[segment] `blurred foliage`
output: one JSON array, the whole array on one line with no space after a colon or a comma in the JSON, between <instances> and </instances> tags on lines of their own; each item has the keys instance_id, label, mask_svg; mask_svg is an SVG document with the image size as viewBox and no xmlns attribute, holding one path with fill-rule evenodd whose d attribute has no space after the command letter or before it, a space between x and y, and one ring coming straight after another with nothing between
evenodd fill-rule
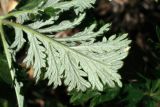
<instances>
[{"instance_id":1,"label":"blurred foliage","mask_svg":"<svg viewBox=\"0 0 160 107\"><path fill-rule=\"evenodd\" d=\"M101 92L94 90L96 91L92 90L88 90L85 92L77 92L75 91L70 93L71 97L72 96L70 100L70 102L74 104L75 105L81 105L85 107L86 105L85 103L89 101L90 99L90 103L88 107L94 107L100 104L111 100L115 98L118 94L120 89L118 88L110 88L106 86L107 87L105 87L103 92Z\"/></svg>"},{"instance_id":2,"label":"blurred foliage","mask_svg":"<svg viewBox=\"0 0 160 107\"><path fill-rule=\"evenodd\" d=\"M3 81L7 83L7 84L11 84L12 82L11 77L8 71L9 71L8 64L7 65L7 60L6 60L4 55L0 54L0 72L1 70L0 75L0 81Z\"/></svg>"}]
</instances>

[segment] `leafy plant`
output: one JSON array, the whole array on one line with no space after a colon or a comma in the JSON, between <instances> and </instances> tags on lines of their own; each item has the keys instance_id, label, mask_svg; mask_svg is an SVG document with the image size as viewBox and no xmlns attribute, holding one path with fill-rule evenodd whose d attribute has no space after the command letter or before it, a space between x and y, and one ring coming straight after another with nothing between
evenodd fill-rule
<instances>
[{"instance_id":1,"label":"leafy plant","mask_svg":"<svg viewBox=\"0 0 160 107\"><path fill-rule=\"evenodd\" d=\"M70 93L71 97L70 102L74 104L75 105L80 105L85 106L88 101L90 101L89 107L94 107L105 102L107 102L113 100L118 94L120 90L121 89L117 87L113 88L108 88L110 87L105 86L103 92L100 92L96 90L92 90L90 89L85 92L81 92L73 91Z\"/></svg>"},{"instance_id":2,"label":"leafy plant","mask_svg":"<svg viewBox=\"0 0 160 107\"><path fill-rule=\"evenodd\" d=\"M133 83L129 85L127 85L123 88L125 89L124 92L127 96L126 95L124 99L122 100L126 102L127 102L127 107L133 107L142 106L142 105L146 107L156 107L156 105L158 105L159 100L160 102L159 96L160 98L160 93L159 89L160 87L160 83L159 79L157 80L152 80L145 78L145 83L141 82L142 83Z\"/></svg>"},{"instance_id":3,"label":"leafy plant","mask_svg":"<svg viewBox=\"0 0 160 107\"><path fill-rule=\"evenodd\" d=\"M62 80L64 80L64 84L68 86L68 91L75 89L78 91L86 91L86 89L96 89L102 92L104 84L106 84L110 87L114 87L117 86L122 87L121 76L117 73L118 69L122 67L123 63L122 60L128 55L129 45L131 41L127 39L127 34L118 37L114 35L109 38L103 37L103 41L97 41L96 38L101 36L104 32L109 30L109 24L104 25L97 31L95 31L96 25L97 24L93 24L81 31L77 33L72 36L63 38L57 38L56 33L67 30L67 29L71 29L80 24L85 17L85 10L92 7L96 0L74 0L70 1L52 0L41 0L35 7L29 4L15 11L3 16L0 16L0 32L4 50L7 60L10 71L11 77L14 82L14 86L17 97L19 107L23 107L23 101L24 99L20 92L21 88L23 85L17 81L15 71L18 69L12 64L16 62L16 54L20 51L26 46L27 48L27 55L23 61L28 69L31 65L34 70L34 76L37 82L42 78L49 80L48 85L53 84L54 89L58 86L62 85ZM65 11L71 10L69 9L73 9L77 18L71 21L67 20L64 20L58 23L59 16ZM50 10L55 12L49 18L45 19L37 18ZM5 32L4 26L13 31L14 29L15 38L13 42L10 38L11 34Z\"/></svg>"}]
</instances>

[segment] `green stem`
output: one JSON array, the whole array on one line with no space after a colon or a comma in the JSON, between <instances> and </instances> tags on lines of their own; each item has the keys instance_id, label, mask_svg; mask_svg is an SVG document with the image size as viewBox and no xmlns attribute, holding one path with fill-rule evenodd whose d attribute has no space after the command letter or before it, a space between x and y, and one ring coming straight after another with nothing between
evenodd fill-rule
<instances>
[{"instance_id":1,"label":"green stem","mask_svg":"<svg viewBox=\"0 0 160 107\"><path fill-rule=\"evenodd\" d=\"M5 38L4 32L2 24L1 20L0 23L0 32L3 45L5 54L6 56L9 68L10 70L12 65L10 64L12 64L11 55L8 49L9 49L8 43L7 42ZM11 73L11 77L13 81L14 80L14 76L13 72L9 72Z\"/></svg>"},{"instance_id":2,"label":"green stem","mask_svg":"<svg viewBox=\"0 0 160 107\"><path fill-rule=\"evenodd\" d=\"M12 67L12 59L11 55L9 51L9 46L5 38L5 35L2 24L2 20L0 20L0 33L3 45L5 54L7 59L8 65L9 68L12 81L14 81L14 87L17 98L18 104L19 107L23 107L23 100L22 102L23 97L22 99L23 96L20 95L20 88L21 88L18 83L16 79L15 81L15 73L14 69L10 68Z\"/></svg>"}]
</instances>

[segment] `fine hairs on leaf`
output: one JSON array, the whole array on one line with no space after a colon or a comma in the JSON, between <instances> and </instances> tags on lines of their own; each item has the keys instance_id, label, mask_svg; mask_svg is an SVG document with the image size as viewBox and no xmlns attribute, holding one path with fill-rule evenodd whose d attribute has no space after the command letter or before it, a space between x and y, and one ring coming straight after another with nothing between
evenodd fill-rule
<instances>
[{"instance_id":1,"label":"fine hairs on leaf","mask_svg":"<svg viewBox=\"0 0 160 107\"><path fill-rule=\"evenodd\" d=\"M75 89L78 91L85 91L88 89L96 89L102 91L106 84L110 87L118 86L122 88L121 77L117 72L122 67L123 63L123 59L127 56L129 49L129 45L131 42L127 37L127 33L120 36L113 35L109 38L103 37L103 41L96 41L96 38L100 36L102 37L104 32L108 31L110 24L106 24L97 31L95 32L96 24L92 24L88 27L72 36L61 38L51 37L47 35L49 35L70 29L74 28L81 23L85 16L85 10L94 7L92 6L95 2L95 0L73 0L69 1L57 0L42 0L42 2L36 7L31 10L26 10L26 9L8 14L8 15L0 17L1 24L13 27L15 32L15 39L9 48L11 53L7 53L15 59L16 53L20 51L25 44L29 44L28 45L27 55L23 61L26 65L27 68L32 66L34 70L34 77L37 83L41 79L42 69L45 70L44 79L48 79L48 85L53 85L54 88L61 86L63 82L68 87L68 91ZM36 20L25 23L26 21L30 20L29 14L39 14L39 11L44 11L47 7L51 7L60 10L55 12L55 16L52 17L47 20ZM77 16L74 20L62 20L59 24L55 23L59 18L59 13L70 10L68 9L73 8ZM13 15L16 19L16 22L5 19ZM23 107L23 106L19 104L19 107Z\"/></svg>"}]
</instances>

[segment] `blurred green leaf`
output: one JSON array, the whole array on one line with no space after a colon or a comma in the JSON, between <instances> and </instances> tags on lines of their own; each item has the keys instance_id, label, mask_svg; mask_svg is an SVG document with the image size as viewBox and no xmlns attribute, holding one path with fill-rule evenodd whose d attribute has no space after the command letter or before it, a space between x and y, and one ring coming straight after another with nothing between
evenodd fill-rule
<instances>
[{"instance_id":1,"label":"blurred green leaf","mask_svg":"<svg viewBox=\"0 0 160 107\"><path fill-rule=\"evenodd\" d=\"M102 104L102 103L110 101L114 99L118 94L120 90L119 88L111 88L105 87L104 92L102 94L98 95L91 100L90 107L94 107L98 105L98 104Z\"/></svg>"},{"instance_id":2,"label":"blurred green leaf","mask_svg":"<svg viewBox=\"0 0 160 107\"><path fill-rule=\"evenodd\" d=\"M9 107L8 101L3 99L0 99L0 107Z\"/></svg>"},{"instance_id":3,"label":"blurred green leaf","mask_svg":"<svg viewBox=\"0 0 160 107\"><path fill-rule=\"evenodd\" d=\"M150 99L146 99L144 102L144 107L158 107L158 106L157 102L154 101Z\"/></svg>"},{"instance_id":4,"label":"blurred green leaf","mask_svg":"<svg viewBox=\"0 0 160 107\"><path fill-rule=\"evenodd\" d=\"M7 61L4 55L0 54L0 80L1 80L7 83L7 84L11 84L12 82L12 81L9 70Z\"/></svg>"},{"instance_id":5,"label":"blurred green leaf","mask_svg":"<svg viewBox=\"0 0 160 107\"><path fill-rule=\"evenodd\" d=\"M127 85L125 88L125 91L127 94L126 98L124 100L128 102L128 106L126 107L137 107L137 104L141 101L144 96L144 94L142 90L138 89L139 88L132 86L134 85L129 84L131 85Z\"/></svg>"},{"instance_id":6,"label":"blurred green leaf","mask_svg":"<svg viewBox=\"0 0 160 107\"><path fill-rule=\"evenodd\" d=\"M74 104L75 105L82 104L86 102L90 99L98 95L100 95L100 92L96 91L88 90L89 91L82 93L84 92L80 92L74 91L71 93L72 97L71 96L70 102Z\"/></svg>"},{"instance_id":7,"label":"blurred green leaf","mask_svg":"<svg viewBox=\"0 0 160 107\"><path fill-rule=\"evenodd\" d=\"M98 105L99 104L101 104L105 102L110 101L116 97L118 95L120 88L116 87L117 88L108 88L106 85L103 92L100 92L96 90L89 90L86 92L78 92L74 91L69 94L72 95L70 101L72 103L75 105L80 105L78 104L85 105L86 102L90 101L90 103L89 107L94 107Z\"/></svg>"},{"instance_id":8,"label":"blurred green leaf","mask_svg":"<svg viewBox=\"0 0 160 107\"><path fill-rule=\"evenodd\" d=\"M17 105L12 101L11 100L11 99L6 99L0 98L0 107L17 107ZM13 100L14 99L12 99L12 100Z\"/></svg>"},{"instance_id":9,"label":"blurred green leaf","mask_svg":"<svg viewBox=\"0 0 160 107\"><path fill-rule=\"evenodd\" d=\"M148 91L149 94L148 95L155 101L160 101L160 80L153 80L155 81L150 81L148 84L149 87L150 85L150 89Z\"/></svg>"}]
</instances>

